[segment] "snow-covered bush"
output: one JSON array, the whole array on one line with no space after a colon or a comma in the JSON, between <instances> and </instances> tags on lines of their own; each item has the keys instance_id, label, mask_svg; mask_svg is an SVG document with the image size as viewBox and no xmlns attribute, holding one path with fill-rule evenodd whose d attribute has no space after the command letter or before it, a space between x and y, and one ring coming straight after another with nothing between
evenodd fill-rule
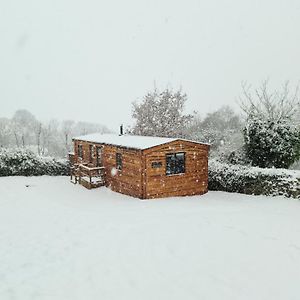
<instances>
[{"instance_id":1,"label":"snow-covered bush","mask_svg":"<svg viewBox=\"0 0 300 300\"><path fill-rule=\"evenodd\" d=\"M274 196L279 195L283 195L287 197L300 198L300 171L295 171L283 169L270 169L228 164L219 162L215 160L209 160L209 189L213 190L242 193L246 194L265 195L270 195Z\"/></svg>"},{"instance_id":2,"label":"snow-covered bush","mask_svg":"<svg viewBox=\"0 0 300 300\"><path fill-rule=\"evenodd\" d=\"M298 85L293 93L289 87L289 82L286 82L280 90L269 91L268 81L263 81L260 87L254 90L245 84L243 86L243 93L240 99L241 106L246 116L246 123L244 129L244 147L246 155L251 161L251 165L266 168L288 168L296 161L300 159L300 134L299 121L297 121L297 117L299 101Z\"/></svg>"},{"instance_id":3,"label":"snow-covered bush","mask_svg":"<svg viewBox=\"0 0 300 300\"><path fill-rule=\"evenodd\" d=\"M245 149L247 157L252 161L252 165L267 168L265 167L289 168L294 162L300 158L300 133L299 129L288 122L288 120L265 120L254 116L248 118L244 131Z\"/></svg>"},{"instance_id":4,"label":"snow-covered bush","mask_svg":"<svg viewBox=\"0 0 300 300\"><path fill-rule=\"evenodd\" d=\"M250 166L251 165L251 161L246 155L244 147L241 147L237 149L229 152L230 153L220 153L217 157L216 155L215 159L221 162L226 163L237 165L246 165Z\"/></svg>"},{"instance_id":5,"label":"snow-covered bush","mask_svg":"<svg viewBox=\"0 0 300 300\"><path fill-rule=\"evenodd\" d=\"M54 176L63 175L69 175L69 166L67 160L58 160L53 158L45 157L41 157L36 155L32 152L28 150L19 149L12 151L4 150L4 149L0 151L0 176L31 176L50 175Z\"/></svg>"}]
</instances>

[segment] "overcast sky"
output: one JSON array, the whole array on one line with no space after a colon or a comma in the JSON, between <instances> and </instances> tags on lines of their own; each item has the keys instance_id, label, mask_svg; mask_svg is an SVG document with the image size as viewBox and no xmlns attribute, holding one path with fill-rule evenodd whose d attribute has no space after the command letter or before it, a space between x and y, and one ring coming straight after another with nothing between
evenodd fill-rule
<instances>
[{"instance_id":1,"label":"overcast sky","mask_svg":"<svg viewBox=\"0 0 300 300\"><path fill-rule=\"evenodd\" d=\"M204 114L227 104L237 107L235 101L240 92L241 81L246 80L254 85L269 77L273 86L279 85L288 78L295 85L300 78L300 0L222 0L179 0L128 0L124 1L78 0L10 0L0 2L0 117L11 117L16 109L22 108L30 110L38 118L45 120L53 118L99 122L115 130L121 122L129 125L131 121L131 102L139 99L156 84L158 88L172 87L176 89L180 87L188 94L187 112L196 110Z\"/></svg>"}]
</instances>

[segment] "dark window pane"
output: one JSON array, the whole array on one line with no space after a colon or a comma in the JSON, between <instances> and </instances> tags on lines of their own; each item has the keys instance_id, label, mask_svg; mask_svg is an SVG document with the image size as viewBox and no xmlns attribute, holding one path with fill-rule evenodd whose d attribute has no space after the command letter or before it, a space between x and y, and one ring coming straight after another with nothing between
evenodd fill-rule
<instances>
[{"instance_id":1,"label":"dark window pane","mask_svg":"<svg viewBox=\"0 0 300 300\"><path fill-rule=\"evenodd\" d=\"M185 173L185 153L175 153L171 154L167 154L166 157L166 175L170 175L175 174Z\"/></svg>"},{"instance_id":2,"label":"dark window pane","mask_svg":"<svg viewBox=\"0 0 300 300\"><path fill-rule=\"evenodd\" d=\"M116 153L116 167L118 170L122 170L122 154L120 153Z\"/></svg>"},{"instance_id":3,"label":"dark window pane","mask_svg":"<svg viewBox=\"0 0 300 300\"><path fill-rule=\"evenodd\" d=\"M180 173L184 173L185 171L185 157L184 153L177 153L176 156L176 174Z\"/></svg>"},{"instance_id":4,"label":"dark window pane","mask_svg":"<svg viewBox=\"0 0 300 300\"><path fill-rule=\"evenodd\" d=\"M89 161L92 162L93 160L93 145L89 145Z\"/></svg>"},{"instance_id":5,"label":"dark window pane","mask_svg":"<svg viewBox=\"0 0 300 300\"><path fill-rule=\"evenodd\" d=\"M83 158L83 152L82 145L78 145L78 156L79 158Z\"/></svg>"},{"instance_id":6,"label":"dark window pane","mask_svg":"<svg viewBox=\"0 0 300 300\"><path fill-rule=\"evenodd\" d=\"M176 156L177 160L184 160L184 153L176 153Z\"/></svg>"},{"instance_id":7,"label":"dark window pane","mask_svg":"<svg viewBox=\"0 0 300 300\"><path fill-rule=\"evenodd\" d=\"M97 167L101 166L102 164L102 147L97 146L96 149L96 159Z\"/></svg>"}]
</instances>

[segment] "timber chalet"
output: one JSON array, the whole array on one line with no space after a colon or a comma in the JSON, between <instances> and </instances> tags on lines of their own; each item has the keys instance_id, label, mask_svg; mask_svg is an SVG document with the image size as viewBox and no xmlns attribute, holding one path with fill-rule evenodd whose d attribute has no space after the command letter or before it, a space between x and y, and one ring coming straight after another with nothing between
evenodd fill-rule
<instances>
[{"instance_id":1,"label":"timber chalet","mask_svg":"<svg viewBox=\"0 0 300 300\"><path fill-rule=\"evenodd\" d=\"M156 198L174 196L200 195L206 193L208 189L208 157L209 145L183 139L174 138L106 134L90 134L73 138L74 148L74 153L69 154L71 166L71 181L74 183L79 183L89 189L101 186L106 186L117 192L142 199Z\"/></svg>"}]
</instances>

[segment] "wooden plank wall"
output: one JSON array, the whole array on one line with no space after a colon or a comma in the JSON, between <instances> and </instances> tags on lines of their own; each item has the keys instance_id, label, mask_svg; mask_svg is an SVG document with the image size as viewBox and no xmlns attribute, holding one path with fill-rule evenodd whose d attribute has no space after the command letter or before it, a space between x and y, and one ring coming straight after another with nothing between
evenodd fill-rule
<instances>
[{"instance_id":1,"label":"wooden plank wall","mask_svg":"<svg viewBox=\"0 0 300 300\"><path fill-rule=\"evenodd\" d=\"M103 165L106 171L106 184L114 191L124 194L144 199L149 198L156 198L174 196L181 196L203 194L207 192L208 186L208 156L209 146L194 143L186 141L177 141L167 144L158 146L141 151L141 150L130 149L113 146L103 145ZM185 152L185 173L166 176L166 153ZM74 144L75 162L89 162L89 144L101 146L101 144L90 143L85 141L79 141L75 140ZM116 153L122 153L122 161L123 165L122 170L117 170L115 175L113 171L116 167ZM78 144L83 145L83 155L84 157L82 161L78 160ZM161 162L161 168L152 168L152 162ZM96 166L96 151L94 151L92 165Z\"/></svg>"},{"instance_id":2,"label":"wooden plank wall","mask_svg":"<svg viewBox=\"0 0 300 300\"><path fill-rule=\"evenodd\" d=\"M140 150L127 149L114 146L104 146L104 158L103 162L106 170L106 179L108 184L112 190L118 192L135 197L142 198L143 194L142 189L142 156ZM114 171L116 167L116 154L117 152L122 154L122 170L117 170L117 175L114 175Z\"/></svg>"},{"instance_id":3,"label":"wooden plank wall","mask_svg":"<svg viewBox=\"0 0 300 300\"><path fill-rule=\"evenodd\" d=\"M143 151L146 170L145 179L144 198L156 198L174 196L181 196L203 194L207 192L208 188L208 156L209 146L185 141L176 141L174 142L148 149ZM185 152L185 173L166 176L166 154L171 153L175 153L178 152ZM152 162L161 162L161 168L152 168Z\"/></svg>"},{"instance_id":4,"label":"wooden plank wall","mask_svg":"<svg viewBox=\"0 0 300 300\"><path fill-rule=\"evenodd\" d=\"M89 145L99 146L103 146L102 158L103 166L105 167L106 175L106 185L110 187L114 191L135 197L141 198L143 197L142 174L142 155L140 150L130 149L113 146L105 145L83 141L74 140L74 144L75 162L80 163L85 162L90 163ZM122 154L122 170L116 170L116 154L117 152ZM78 147L79 143L83 148L83 158L81 161L78 157ZM97 161L96 156L96 148L94 154L91 165L96 166Z\"/></svg>"}]
</instances>

